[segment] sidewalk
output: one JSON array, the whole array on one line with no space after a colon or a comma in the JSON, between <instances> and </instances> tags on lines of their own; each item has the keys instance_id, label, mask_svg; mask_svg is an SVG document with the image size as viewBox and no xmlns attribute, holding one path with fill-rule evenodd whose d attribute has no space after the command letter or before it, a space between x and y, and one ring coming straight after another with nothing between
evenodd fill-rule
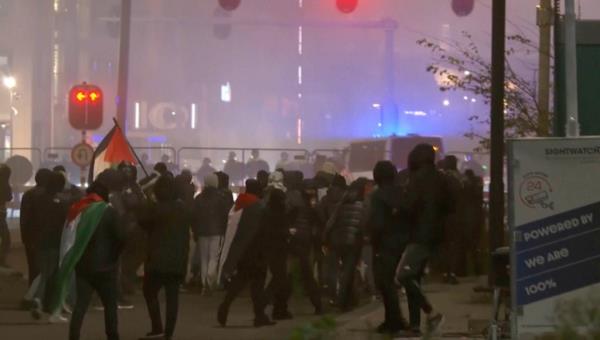
<instances>
[{"instance_id":1,"label":"sidewalk","mask_svg":"<svg viewBox=\"0 0 600 340\"><path fill-rule=\"evenodd\" d=\"M456 339L483 339L483 330L491 314L491 301L490 294L474 293L473 288L485 282L487 278L467 278L461 280L460 284L455 286L436 283L425 284L424 288L434 307L446 317L440 335L433 338ZM337 319L342 323L338 333L343 340L366 339L376 340L383 339L390 339L383 336L374 335L373 329L382 322L384 315L384 310L381 303L374 303L350 314L341 316ZM407 316L406 299L402 298L403 315ZM476 325L474 329L469 329L469 325Z\"/></svg>"}]
</instances>

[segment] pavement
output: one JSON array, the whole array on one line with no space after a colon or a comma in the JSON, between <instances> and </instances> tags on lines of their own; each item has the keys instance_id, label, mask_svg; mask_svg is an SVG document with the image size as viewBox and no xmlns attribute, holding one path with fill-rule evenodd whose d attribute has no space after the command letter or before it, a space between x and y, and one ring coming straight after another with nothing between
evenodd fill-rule
<instances>
[{"instance_id":1,"label":"pavement","mask_svg":"<svg viewBox=\"0 0 600 340\"><path fill-rule=\"evenodd\" d=\"M306 298L300 295L292 298L289 308L294 315L294 320L279 322L274 326L255 329L252 325L252 308L248 292L239 297L232 306L226 329L218 326L216 320L216 311L224 293L216 292L209 296L203 296L195 293L183 292L180 297L180 312L174 339L180 340L213 339L252 340L287 339L297 340L312 339L341 339L346 340L361 339L378 340L391 338L378 335L372 330L383 320L383 308L381 302L366 298L361 306L350 312L342 314L331 311L325 316L314 316L312 307ZM445 315L446 321L440 334L433 338L456 339L482 339L481 335L487 319L491 313L490 294L472 292L474 287L486 281L484 278L466 278L461 280L460 284L453 286L436 283L426 283L424 287L435 308ZM0 272L0 340L60 340L67 339L68 328L66 324L53 325L33 320L28 311L19 310L18 306L26 288L25 278L6 272ZM133 310L119 310L119 329L123 340L137 339L149 331L150 325L142 294L139 292L131 298L135 306ZM103 316L102 312L90 309L86 317L82 332L82 340L104 340ZM24 252L16 237L8 263L19 272L25 272Z\"/></svg>"}]
</instances>

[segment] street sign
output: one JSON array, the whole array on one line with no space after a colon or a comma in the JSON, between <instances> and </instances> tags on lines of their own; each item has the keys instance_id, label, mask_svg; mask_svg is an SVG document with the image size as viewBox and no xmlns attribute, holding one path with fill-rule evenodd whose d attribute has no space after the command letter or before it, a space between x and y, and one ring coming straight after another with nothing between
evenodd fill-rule
<instances>
[{"instance_id":1,"label":"street sign","mask_svg":"<svg viewBox=\"0 0 600 340\"><path fill-rule=\"evenodd\" d=\"M80 143L72 148L71 156L73 163L82 168L87 167L91 163L94 151L93 147L86 143Z\"/></svg>"},{"instance_id":2,"label":"street sign","mask_svg":"<svg viewBox=\"0 0 600 340\"><path fill-rule=\"evenodd\" d=\"M511 286L513 314L513 339L534 339L559 327L556 323L561 318L553 313L557 304L586 300L595 294L600 294L600 221L600 182L597 177L600 170L600 138L553 138L508 140L508 191L509 225L511 232Z\"/></svg>"}]
</instances>

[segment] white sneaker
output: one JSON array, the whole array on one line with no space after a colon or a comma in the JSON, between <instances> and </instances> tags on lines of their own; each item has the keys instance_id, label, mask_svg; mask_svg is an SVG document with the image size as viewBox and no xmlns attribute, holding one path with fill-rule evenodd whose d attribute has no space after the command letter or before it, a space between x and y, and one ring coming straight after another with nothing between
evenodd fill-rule
<instances>
[{"instance_id":1,"label":"white sneaker","mask_svg":"<svg viewBox=\"0 0 600 340\"><path fill-rule=\"evenodd\" d=\"M48 322L52 324L68 323L69 321L69 319L59 314L53 314L48 317Z\"/></svg>"}]
</instances>

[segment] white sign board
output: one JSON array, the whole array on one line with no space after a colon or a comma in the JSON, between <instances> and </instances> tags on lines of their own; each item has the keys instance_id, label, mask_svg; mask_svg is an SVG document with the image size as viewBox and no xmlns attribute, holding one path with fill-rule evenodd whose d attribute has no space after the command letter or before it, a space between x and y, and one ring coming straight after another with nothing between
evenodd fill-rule
<instances>
[{"instance_id":1,"label":"white sign board","mask_svg":"<svg viewBox=\"0 0 600 340\"><path fill-rule=\"evenodd\" d=\"M512 140L508 141L508 179L509 225L511 229L511 286L513 313L513 339L531 339L554 329L554 311L557 303L574 299L584 299L595 293L600 295L600 138L553 138Z\"/></svg>"}]
</instances>

